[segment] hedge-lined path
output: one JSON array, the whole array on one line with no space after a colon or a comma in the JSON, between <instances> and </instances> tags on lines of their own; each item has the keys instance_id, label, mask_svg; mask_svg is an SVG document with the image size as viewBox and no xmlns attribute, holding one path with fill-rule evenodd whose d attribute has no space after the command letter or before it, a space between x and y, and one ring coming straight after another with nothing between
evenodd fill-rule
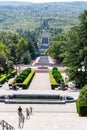
<instances>
[{"instance_id":1,"label":"hedge-lined path","mask_svg":"<svg viewBox=\"0 0 87 130\"><path fill-rule=\"evenodd\" d=\"M49 77L49 73L36 73L35 76L34 76L32 81L28 89L31 90L51 90L50 80Z\"/></svg>"}]
</instances>

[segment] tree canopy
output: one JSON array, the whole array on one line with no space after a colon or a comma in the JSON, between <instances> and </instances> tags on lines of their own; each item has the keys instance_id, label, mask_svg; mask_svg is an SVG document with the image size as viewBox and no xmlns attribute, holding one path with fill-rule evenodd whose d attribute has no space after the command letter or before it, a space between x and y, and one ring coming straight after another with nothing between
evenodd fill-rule
<instances>
[{"instance_id":1,"label":"tree canopy","mask_svg":"<svg viewBox=\"0 0 87 130\"><path fill-rule=\"evenodd\" d=\"M83 71L78 72L78 68L81 68L82 70L82 65L85 65L86 68L87 66L87 61L86 64L84 64L84 60L87 55L87 12L85 9L84 12L79 16L80 22L79 26L74 27L70 29L71 30L65 33L60 34L56 36L55 41L52 42L51 45L46 52L48 54L51 56L53 56L57 60L61 61L61 64L68 67L68 71L67 71L70 78L70 79L74 80L79 84L82 86L85 86L83 85L87 84L87 77L86 72L81 72Z\"/></svg>"}]
</instances>

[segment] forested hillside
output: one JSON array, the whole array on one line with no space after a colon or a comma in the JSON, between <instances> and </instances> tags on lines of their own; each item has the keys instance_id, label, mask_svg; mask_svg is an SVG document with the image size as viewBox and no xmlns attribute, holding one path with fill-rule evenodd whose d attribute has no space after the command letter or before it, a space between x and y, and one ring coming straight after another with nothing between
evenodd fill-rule
<instances>
[{"instance_id":1,"label":"forested hillside","mask_svg":"<svg viewBox=\"0 0 87 130\"><path fill-rule=\"evenodd\" d=\"M65 30L71 26L79 25L78 24L79 20L78 19L79 14L83 12L84 9L87 9L87 2L73 2L67 3L69 2L63 3L60 2L56 3L43 3L39 4L20 2L0 2L0 29L9 30L15 30L19 29L28 30L42 29L43 20L44 21L48 22L48 28L50 32L54 32L56 34L58 32L62 32L60 31Z\"/></svg>"}]
</instances>

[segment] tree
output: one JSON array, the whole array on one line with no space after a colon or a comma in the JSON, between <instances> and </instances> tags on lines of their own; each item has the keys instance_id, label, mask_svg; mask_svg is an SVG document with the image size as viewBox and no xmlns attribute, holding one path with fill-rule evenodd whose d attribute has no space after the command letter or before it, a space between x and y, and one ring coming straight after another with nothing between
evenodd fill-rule
<instances>
[{"instance_id":1,"label":"tree","mask_svg":"<svg viewBox=\"0 0 87 130\"><path fill-rule=\"evenodd\" d=\"M7 73L8 69L8 65L6 64L8 60L9 52L8 48L2 43L0 43L0 66L2 66Z\"/></svg>"},{"instance_id":2,"label":"tree","mask_svg":"<svg viewBox=\"0 0 87 130\"><path fill-rule=\"evenodd\" d=\"M25 52L21 58L21 62L25 64L29 64L31 60L31 56L29 51L28 51L26 52Z\"/></svg>"},{"instance_id":3,"label":"tree","mask_svg":"<svg viewBox=\"0 0 87 130\"><path fill-rule=\"evenodd\" d=\"M66 50L64 54L65 54L65 57L63 61L63 64L68 66L68 72L70 79L74 80L79 84L82 86L84 86L87 82L86 83L87 79L87 76L82 73L84 72L78 72L78 68L82 67L81 63L82 63L84 59L87 54L87 11L83 11L85 12L79 16L80 20L80 25L77 27L71 29L71 31L69 31L67 40L67 44L65 48Z\"/></svg>"},{"instance_id":4,"label":"tree","mask_svg":"<svg viewBox=\"0 0 87 130\"><path fill-rule=\"evenodd\" d=\"M27 41L23 38L21 38L18 40L16 52L16 56L19 62L21 59L21 57L27 49Z\"/></svg>"},{"instance_id":5,"label":"tree","mask_svg":"<svg viewBox=\"0 0 87 130\"><path fill-rule=\"evenodd\" d=\"M57 36L58 37L57 42L53 42L53 44L48 48L48 52L49 51L51 56L52 56L51 54L55 55L55 57L58 61L58 57L62 57L62 65L66 66L68 67L67 71L69 76L71 80L75 80L76 82L82 86L84 86L87 82L87 76L82 73L83 72L78 72L78 67L79 69L82 65L81 64L86 56L87 56L87 11L83 11L85 12L79 16L80 20L80 25L72 28L71 27L70 31L69 31L63 35L65 37L62 37L62 35L61 33L60 35L61 37ZM59 45L60 42L60 47ZM57 44L58 42L58 46Z\"/></svg>"},{"instance_id":6,"label":"tree","mask_svg":"<svg viewBox=\"0 0 87 130\"><path fill-rule=\"evenodd\" d=\"M46 51L46 54L52 57L57 60L60 65L63 59L65 57L61 55L65 52L66 40L66 35L63 33L60 34L56 35L55 40L54 40Z\"/></svg>"}]
</instances>

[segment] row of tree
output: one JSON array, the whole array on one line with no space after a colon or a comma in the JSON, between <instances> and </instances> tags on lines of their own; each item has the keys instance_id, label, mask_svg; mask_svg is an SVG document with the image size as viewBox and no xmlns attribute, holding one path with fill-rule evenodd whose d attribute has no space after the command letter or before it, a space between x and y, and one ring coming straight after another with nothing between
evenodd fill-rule
<instances>
[{"instance_id":1,"label":"row of tree","mask_svg":"<svg viewBox=\"0 0 87 130\"><path fill-rule=\"evenodd\" d=\"M58 34L55 39L51 44L49 48L46 51L47 54L54 58L61 64L68 67L68 68L67 72L70 78L70 79L75 80L77 84L81 87L85 85L86 83L87 85L87 72L82 72L82 67L84 64L86 68L83 71L87 71L87 63L86 59L87 53L87 10L85 10L84 13L80 14L79 18L80 22L79 26L76 26L72 28L68 31L65 33ZM78 71L79 69L80 67L80 71ZM85 58L85 62L84 60Z\"/></svg>"},{"instance_id":2,"label":"row of tree","mask_svg":"<svg viewBox=\"0 0 87 130\"><path fill-rule=\"evenodd\" d=\"M6 71L7 65L8 67L8 68L12 66L13 66L13 64L23 63L26 64L30 63L31 60L35 58L36 58L36 57L39 53L38 51L37 40L35 36L36 34L33 32L31 33L28 31L23 32L23 30L17 30L17 32L11 32L1 31L0 34L0 66L2 66Z\"/></svg>"}]
</instances>

